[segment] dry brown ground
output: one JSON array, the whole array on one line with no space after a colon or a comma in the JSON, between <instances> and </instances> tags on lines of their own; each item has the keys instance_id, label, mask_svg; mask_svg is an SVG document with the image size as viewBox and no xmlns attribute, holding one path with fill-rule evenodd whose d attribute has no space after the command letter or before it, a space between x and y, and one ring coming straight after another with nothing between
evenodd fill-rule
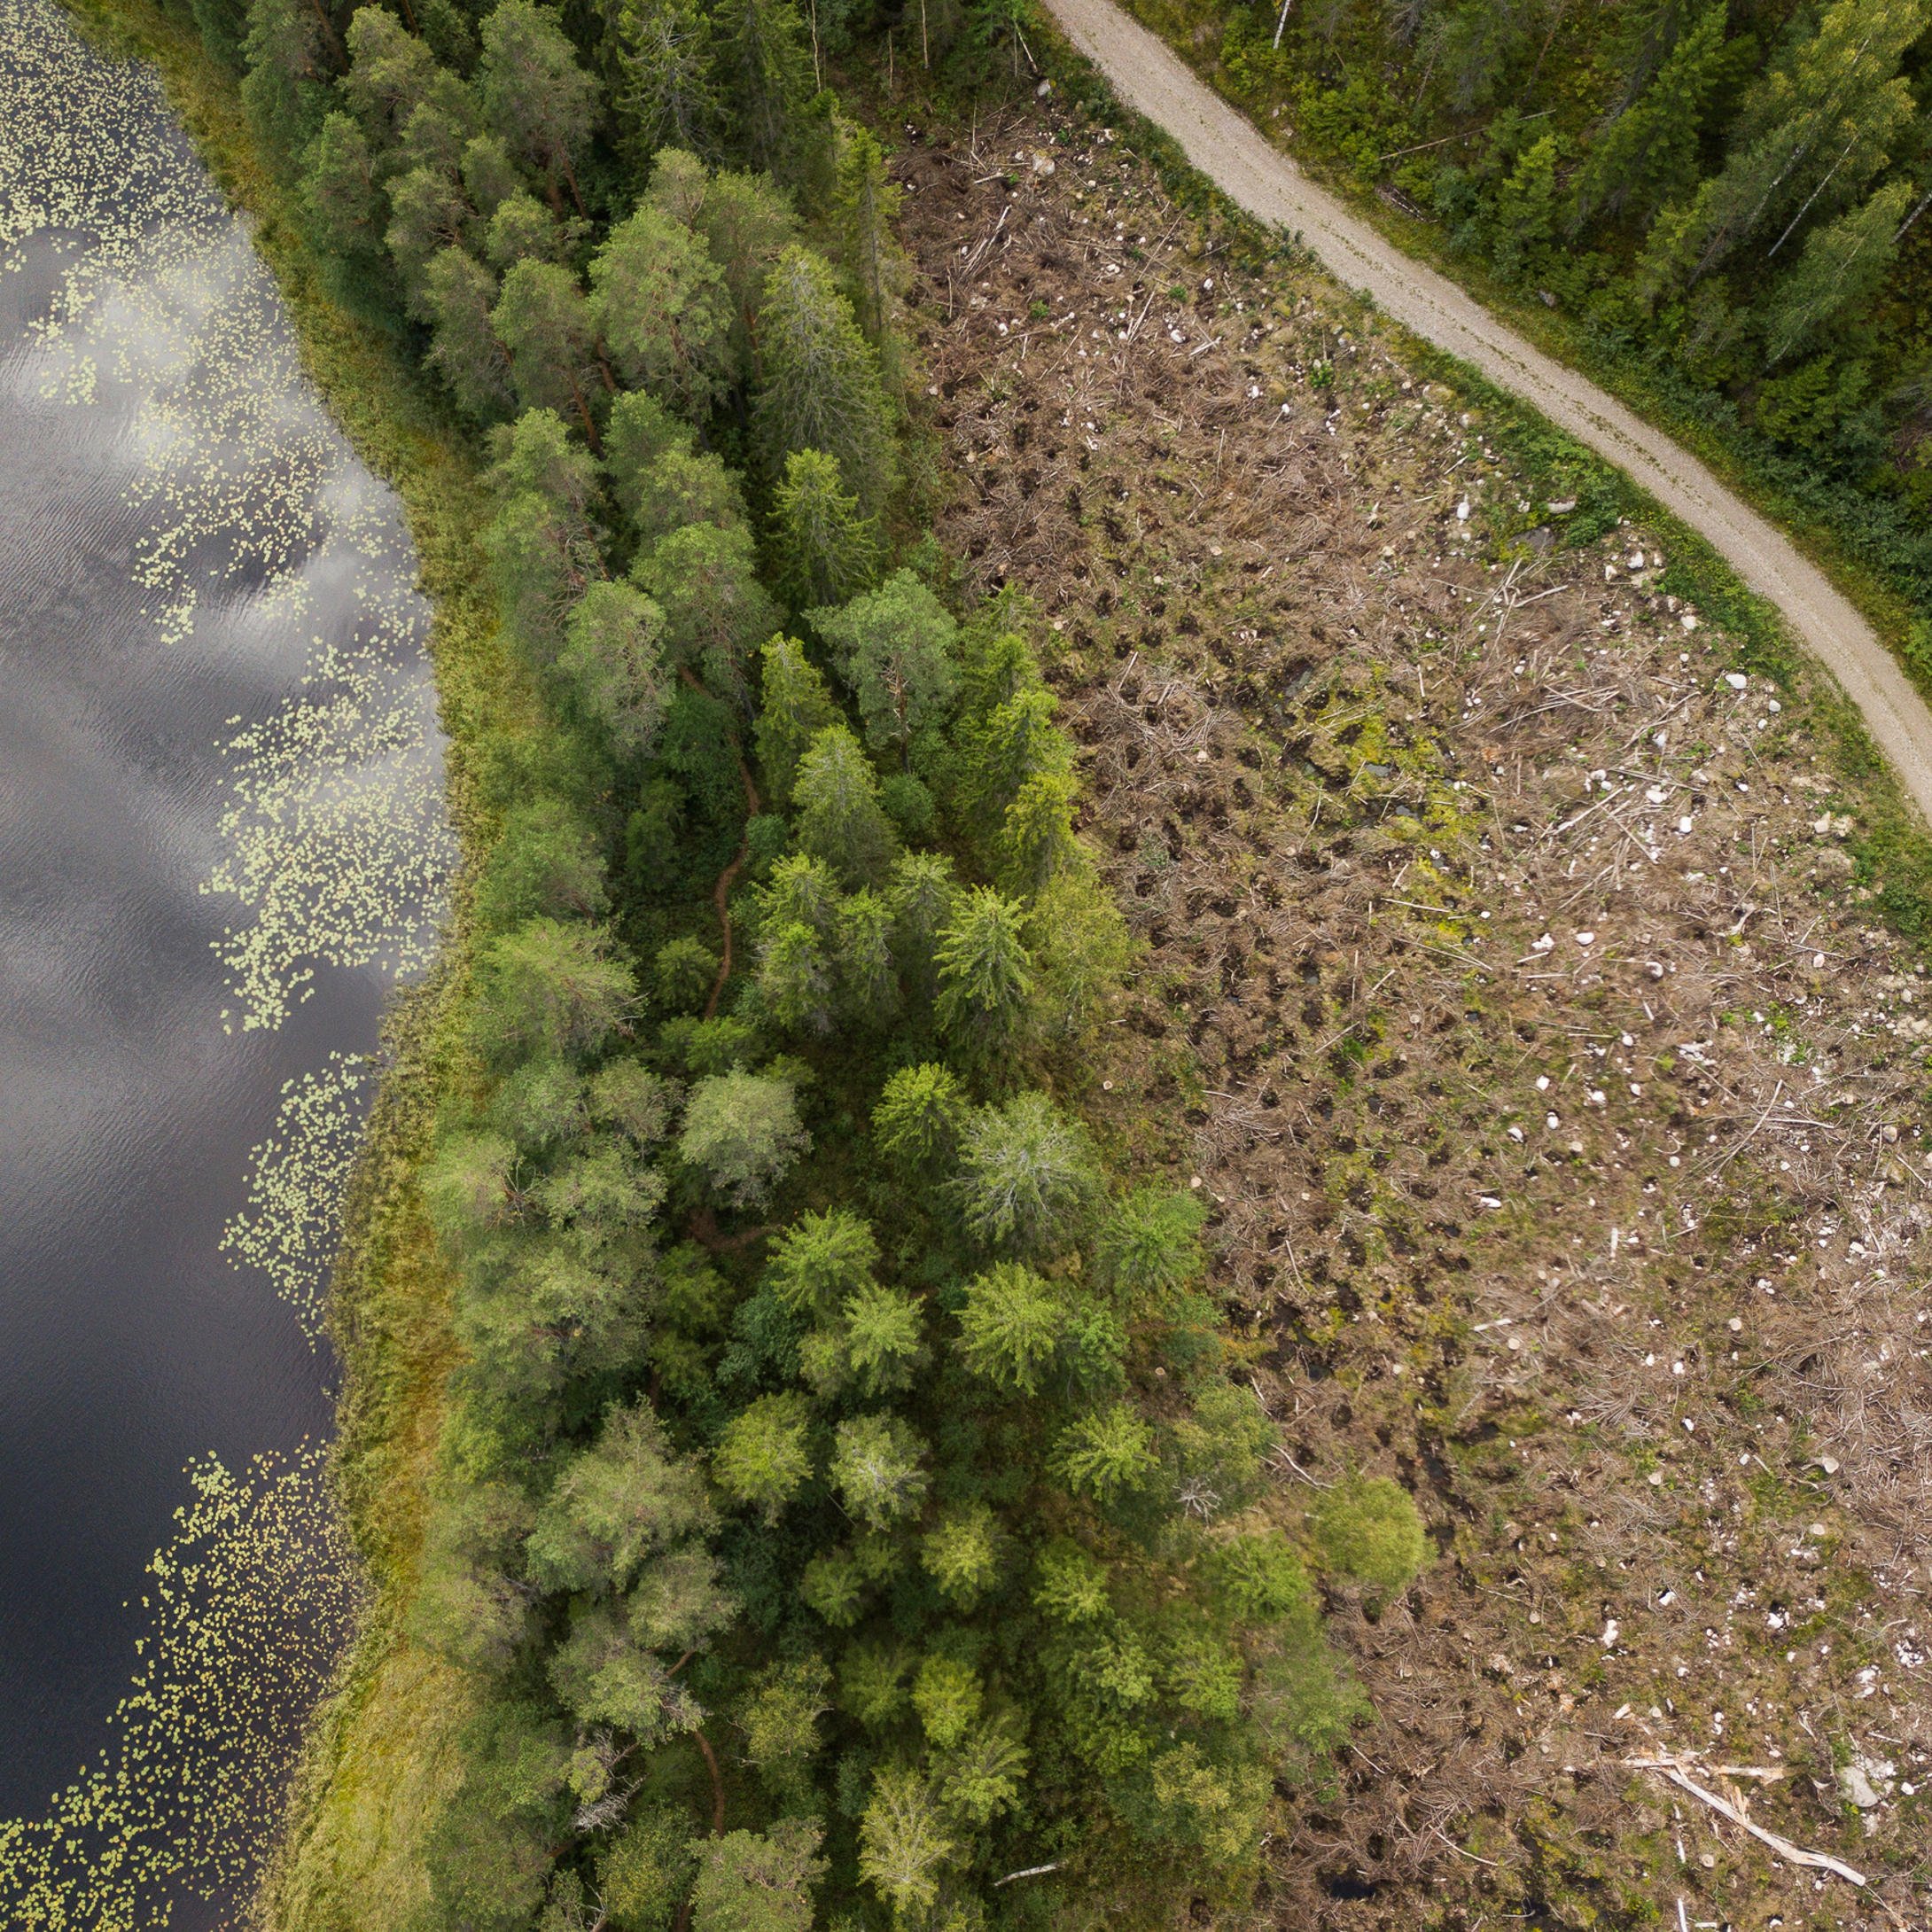
<instances>
[{"instance_id":1,"label":"dry brown ground","mask_svg":"<svg viewBox=\"0 0 1932 1932\"><path fill-rule=\"evenodd\" d=\"M1663 544L1632 526L1587 545L1498 540L1546 511L1459 398L1414 372L1385 333L1305 269L1236 273L1119 143L1040 105L957 139L907 126L898 159L925 380L959 491L940 527L981 592L1009 583L1031 595L1058 651L1054 681L1085 752L1088 831L1144 945L1097 1107L1144 1156L1185 1162L1216 1202L1221 1275L1284 1439L1279 1506L1291 1514L1345 1468L1397 1474L1423 1504L1442 1561L1379 1619L1341 1600L1335 1619L1375 1707L1328 1790L1284 1794L1266 1909L1283 1928L1639 1925L1826 1928L1925 1923L1932 1901L1932 1406L1928 1059L1932 992L1919 955L1872 922L1845 847L1859 814L1807 697L1734 672L1732 645L1664 582ZM1667 1754L1773 1831L1874 1876L1869 1891L1791 1866L1628 1759ZM1848 1804L1841 1773L1855 1759L1876 1803Z\"/></svg>"}]
</instances>

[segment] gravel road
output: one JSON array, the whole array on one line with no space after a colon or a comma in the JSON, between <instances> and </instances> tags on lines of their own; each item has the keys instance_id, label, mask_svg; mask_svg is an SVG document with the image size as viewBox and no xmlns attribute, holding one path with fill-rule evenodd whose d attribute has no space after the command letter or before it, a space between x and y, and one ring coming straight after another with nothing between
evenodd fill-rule
<instances>
[{"instance_id":1,"label":"gravel road","mask_svg":"<svg viewBox=\"0 0 1932 1932\"><path fill-rule=\"evenodd\" d=\"M1848 694L1923 816L1932 821L1932 713L1856 608L1778 530L1723 485L1696 458L1599 388L1516 335L1454 284L1405 254L1319 186L1194 74L1164 43L1107 0L1044 0L1076 47L1099 67L1120 99L1175 137L1194 166L1253 215L1297 231L1331 274L1413 332L1468 362L1612 463L1710 542L1749 587L1778 605L1794 632Z\"/></svg>"}]
</instances>

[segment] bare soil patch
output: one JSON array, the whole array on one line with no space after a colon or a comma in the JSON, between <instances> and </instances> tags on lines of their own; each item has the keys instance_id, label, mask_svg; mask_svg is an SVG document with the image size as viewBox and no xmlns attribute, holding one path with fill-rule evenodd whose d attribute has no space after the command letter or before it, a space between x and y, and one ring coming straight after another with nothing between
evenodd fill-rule
<instances>
[{"instance_id":1,"label":"bare soil patch","mask_svg":"<svg viewBox=\"0 0 1932 1932\"><path fill-rule=\"evenodd\" d=\"M1291 1928L1679 1924L1755 1928L1922 1925L1932 1910L1932 1305L1923 1285L1932 1251L1932 988L1919 951L1879 927L1852 857L1862 801L1808 694L1743 672L1656 536L1535 490L1465 401L1412 368L1375 320L1293 261L1244 274L1119 142L1042 104L962 136L907 127L898 159L931 409L960 487L940 521L977 593L1024 590L1050 628L1056 689L1084 751L1087 828L1143 947L1090 1109L1144 1159L1180 1162L1213 1198L1220 1274L1256 1385L1285 1430L1277 1505L1289 1523L1344 1469L1397 1475L1423 1504L1442 1558L1399 1605L1333 1607L1376 1712L1326 1787L1283 1788L1264 1914ZM1867 1889L1791 1865L1637 1758L1664 1758L1767 1829L1872 1877Z\"/></svg>"}]
</instances>

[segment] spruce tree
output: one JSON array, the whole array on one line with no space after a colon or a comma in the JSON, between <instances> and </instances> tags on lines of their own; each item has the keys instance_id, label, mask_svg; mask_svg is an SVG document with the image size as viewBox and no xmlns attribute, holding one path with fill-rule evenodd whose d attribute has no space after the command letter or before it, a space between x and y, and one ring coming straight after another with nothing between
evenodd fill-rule
<instances>
[{"instance_id":1,"label":"spruce tree","mask_svg":"<svg viewBox=\"0 0 1932 1932\"><path fill-rule=\"evenodd\" d=\"M760 373L752 414L754 445L761 468L775 482L792 452L814 448L832 454L864 517L876 518L884 508L894 474L891 421L877 365L828 265L810 251L794 245L786 249L767 279L759 316Z\"/></svg>"},{"instance_id":2,"label":"spruce tree","mask_svg":"<svg viewBox=\"0 0 1932 1932\"><path fill-rule=\"evenodd\" d=\"M787 153L792 117L808 92L802 28L793 0L720 0L710 15L713 37L713 83L724 105L728 146L752 168L774 168Z\"/></svg>"},{"instance_id":3,"label":"spruce tree","mask_svg":"<svg viewBox=\"0 0 1932 1932\"><path fill-rule=\"evenodd\" d=\"M768 802L776 810L786 810L791 804L793 781L799 760L820 731L839 721L839 712L822 677L796 639L775 635L762 648L761 698L756 728L756 745Z\"/></svg>"},{"instance_id":4,"label":"spruce tree","mask_svg":"<svg viewBox=\"0 0 1932 1932\"><path fill-rule=\"evenodd\" d=\"M611 12L607 40L617 76L612 97L633 165L637 170L661 148L671 146L702 154L714 152L721 106L713 75L714 54L706 12L697 0L619 0Z\"/></svg>"},{"instance_id":5,"label":"spruce tree","mask_svg":"<svg viewBox=\"0 0 1932 1932\"><path fill-rule=\"evenodd\" d=\"M1024 910L1015 902L984 886L964 894L941 935L937 949L938 996L935 1014L943 1032L970 1062L989 1065L1011 1050L1021 1030L1032 983L1032 960L1022 938Z\"/></svg>"},{"instance_id":6,"label":"spruce tree","mask_svg":"<svg viewBox=\"0 0 1932 1932\"><path fill-rule=\"evenodd\" d=\"M774 497L770 547L775 583L796 612L841 603L869 588L876 580L880 547L876 524L861 512L857 498L844 489L837 458L823 451L806 450L791 453Z\"/></svg>"},{"instance_id":7,"label":"spruce tree","mask_svg":"<svg viewBox=\"0 0 1932 1932\"><path fill-rule=\"evenodd\" d=\"M793 783L797 807L796 835L802 851L822 861L847 885L862 886L883 878L897 841L879 803L876 777L861 746L844 725L833 724L816 735L799 762Z\"/></svg>"},{"instance_id":8,"label":"spruce tree","mask_svg":"<svg viewBox=\"0 0 1932 1932\"><path fill-rule=\"evenodd\" d=\"M899 271L892 237L901 196L886 172L884 152L871 131L861 124L840 121L836 208L845 264L853 286L857 318L865 334L875 346L883 347L887 337Z\"/></svg>"}]
</instances>

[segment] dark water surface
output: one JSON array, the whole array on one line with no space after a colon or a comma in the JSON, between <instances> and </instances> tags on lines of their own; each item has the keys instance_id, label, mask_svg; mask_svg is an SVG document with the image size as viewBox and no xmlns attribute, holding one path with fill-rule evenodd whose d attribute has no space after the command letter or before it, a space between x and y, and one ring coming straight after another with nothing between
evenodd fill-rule
<instances>
[{"instance_id":1,"label":"dark water surface","mask_svg":"<svg viewBox=\"0 0 1932 1932\"><path fill-rule=\"evenodd\" d=\"M189 1460L212 1451L232 1471L326 1431L332 1364L317 1344L315 1305L347 1155L370 1088L339 1056L370 1051L393 986L428 956L452 851L439 801L440 749L423 651L426 624L394 501L364 472L320 410L244 228L214 198L150 75L88 52L50 0L0 0L0 1817L37 1819L84 1761L118 1745L105 1723L135 1670L149 1556L171 1542Z\"/></svg>"}]
</instances>

